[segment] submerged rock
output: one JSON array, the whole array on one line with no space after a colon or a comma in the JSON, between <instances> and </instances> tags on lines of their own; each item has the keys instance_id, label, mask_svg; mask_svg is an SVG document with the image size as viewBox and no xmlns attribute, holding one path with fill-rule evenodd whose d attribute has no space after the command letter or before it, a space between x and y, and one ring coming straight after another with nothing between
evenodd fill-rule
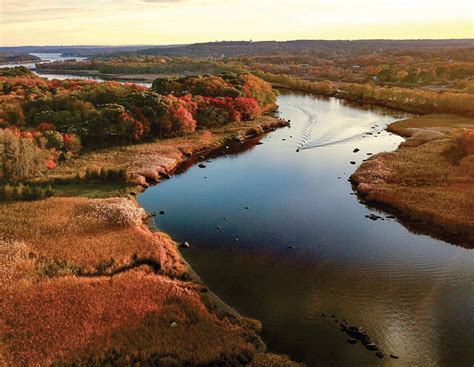
<instances>
[{"instance_id":1,"label":"submerged rock","mask_svg":"<svg viewBox=\"0 0 474 367\"><path fill-rule=\"evenodd\" d=\"M366 349L373 351L378 351L378 346L376 344L372 343L368 343L365 347L366 347Z\"/></svg>"},{"instance_id":2,"label":"submerged rock","mask_svg":"<svg viewBox=\"0 0 474 367\"><path fill-rule=\"evenodd\" d=\"M198 165L199 168L206 168L206 165L205 165L201 163L201 164Z\"/></svg>"},{"instance_id":3,"label":"submerged rock","mask_svg":"<svg viewBox=\"0 0 474 367\"><path fill-rule=\"evenodd\" d=\"M171 328L174 328L178 326L177 322L173 321L170 325Z\"/></svg>"},{"instance_id":4,"label":"submerged rock","mask_svg":"<svg viewBox=\"0 0 474 367\"><path fill-rule=\"evenodd\" d=\"M371 215L366 215L365 217L374 221L378 220L381 219L379 220L384 220L384 218L380 216L373 214L369 214Z\"/></svg>"},{"instance_id":5,"label":"submerged rock","mask_svg":"<svg viewBox=\"0 0 474 367\"><path fill-rule=\"evenodd\" d=\"M388 355L390 356L390 358L394 359L398 359L400 358L396 355L392 354Z\"/></svg>"},{"instance_id":6,"label":"submerged rock","mask_svg":"<svg viewBox=\"0 0 474 367\"><path fill-rule=\"evenodd\" d=\"M359 341L356 339L350 338L346 340L348 341L347 342L350 344L355 344Z\"/></svg>"},{"instance_id":7,"label":"submerged rock","mask_svg":"<svg viewBox=\"0 0 474 367\"><path fill-rule=\"evenodd\" d=\"M385 356L383 352L379 351L378 351L374 354L379 358L383 358Z\"/></svg>"}]
</instances>

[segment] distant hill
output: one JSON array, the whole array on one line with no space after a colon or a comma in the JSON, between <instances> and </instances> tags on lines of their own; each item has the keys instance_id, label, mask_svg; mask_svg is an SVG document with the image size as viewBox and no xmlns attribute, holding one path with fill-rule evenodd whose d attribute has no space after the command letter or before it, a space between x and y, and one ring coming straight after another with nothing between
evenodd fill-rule
<instances>
[{"instance_id":1,"label":"distant hill","mask_svg":"<svg viewBox=\"0 0 474 367\"><path fill-rule=\"evenodd\" d=\"M474 47L474 39L461 39L459 40L358 40L354 41L344 40L305 40L285 41L281 42L275 41L263 41L259 42L241 41L231 41L219 42L199 43L182 46L151 48L147 49L137 50L137 53L147 55L176 56L185 56L197 58L204 57L211 57L218 58L223 56L228 57L285 54L298 54L324 52L339 52L343 54L350 52L352 53L357 52L362 53L368 50L373 51L379 49L382 51L389 49L397 49L402 50L411 49L415 50L435 48L457 48Z\"/></svg>"},{"instance_id":2,"label":"distant hill","mask_svg":"<svg viewBox=\"0 0 474 367\"><path fill-rule=\"evenodd\" d=\"M140 50L163 47L172 48L174 45L160 46L153 45L127 46L104 46L82 45L76 46L26 46L4 47L0 47L0 52L21 53L59 53L65 56L79 56L88 57L90 56L114 53L132 53Z\"/></svg>"},{"instance_id":3,"label":"distant hill","mask_svg":"<svg viewBox=\"0 0 474 367\"><path fill-rule=\"evenodd\" d=\"M42 60L39 57L35 56L25 53L3 52L0 51L0 63L22 62L31 61L38 61Z\"/></svg>"}]
</instances>

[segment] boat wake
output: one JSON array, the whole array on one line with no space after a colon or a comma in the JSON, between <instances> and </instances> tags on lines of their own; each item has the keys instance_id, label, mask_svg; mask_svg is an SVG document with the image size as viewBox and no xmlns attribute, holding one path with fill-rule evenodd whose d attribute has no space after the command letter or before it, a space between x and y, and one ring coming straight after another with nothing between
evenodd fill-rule
<instances>
[{"instance_id":1,"label":"boat wake","mask_svg":"<svg viewBox=\"0 0 474 367\"><path fill-rule=\"evenodd\" d=\"M363 138L373 136L380 134L384 131L384 126L380 126L372 121L359 122L352 124L350 120L346 121L343 120L338 123L325 126L318 125L317 137L314 137L315 133L314 129L318 121L318 117L314 112L295 105L288 105L294 108L301 110L307 117L308 121L302 128L296 148L297 151L339 145L358 141Z\"/></svg>"},{"instance_id":2,"label":"boat wake","mask_svg":"<svg viewBox=\"0 0 474 367\"><path fill-rule=\"evenodd\" d=\"M343 143L347 143L352 142L358 140L366 135L365 131L364 133L360 133L347 137L336 140L330 141L326 141L316 140L308 142L306 145L299 150L304 150L322 147L324 147L342 144Z\"/></svg>"},{"instance_id":3,"label":"boat wake","mask_svg":"<svg viewBox=\"0 0 474 367\"><path fill-rule=\"evenodd\" d=\"M315 125L316 125L317 121L317 115L314 113L310 111L295 105L291 105L291 106L300 110L308 117L308 123L304 126L300 135L301 137L298 143L297 147L297 151L304 149L312 137L312 133Z\"/></svg>"}]
</instances>

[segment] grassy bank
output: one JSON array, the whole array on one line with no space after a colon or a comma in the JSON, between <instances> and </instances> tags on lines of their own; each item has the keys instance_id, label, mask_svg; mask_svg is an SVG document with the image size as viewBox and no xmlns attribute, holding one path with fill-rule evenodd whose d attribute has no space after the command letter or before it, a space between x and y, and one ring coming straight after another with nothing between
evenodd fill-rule
<instances>
[{"instance_id":1,"label":"grassy bank","mask_svg":"<svg viewBox=\"0 0 474 367\"><path fill-rule=\"evenodd\" d=\"M387 130L408 138L396 151L389 153L382 153L374 156L360 166L351 178L357 190L367 201L382 204L398 212L400 218L406 220L408 227L470 248L474 247L474 222L471 209L474 208L474 158L467 137L474 127L474 119L451 115L438 115L434 114L396 122L390 125Z\"/></svg>"},{"instance_id":2,"label":"grassy bank","mask_svg":"<svg viewBox=\"0 0 474 367\"><path fill-rule=\"evenodd\" d=\"M30 202L0 202L0 315L0 365L150 365L171 366L194 365L296 365L287 358L264 353L265 347L258 335L260 323L242 317L221 302L194 275L179 253L176 244L164 233L151 231L145 223L147 215L126 192L132 190L131 185L76 184L60 192L61 196ZM121 165L141 184L158 181L192 153L219 147L231 138L257 134L285 123L267 116L253 122L232 125L184 137L88 153L57 168L47 179L67 180L81 170Z\"/></svg>"}]
</instances>

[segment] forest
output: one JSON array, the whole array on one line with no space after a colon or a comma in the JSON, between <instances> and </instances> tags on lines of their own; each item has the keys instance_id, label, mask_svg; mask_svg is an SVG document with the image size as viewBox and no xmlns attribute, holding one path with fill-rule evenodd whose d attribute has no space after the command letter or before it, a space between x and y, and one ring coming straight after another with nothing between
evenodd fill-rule
<instances>
[{"instance_id":1,"label":"forest","mask_svg":"<svg viewBox=\"0 0 474 367\"><path fill-rule=\"evenodd\" d=\"M14 182L35 177L46 170L55 168L57 164L78 154L84 149L88 150L115 145L124 145L191 134L196 130L254 119L259 115L275 108L276 95L270 84L251 74L222 74L218 76L196 76L181 78L162 78L155 81L151 89L133 84L123 84L116 82L100 82L88 80L47 80L37 76L24 67L0 69L0 157L0 180ZM112 178L123 173L105 172L101 176Z\"/></svg>"}]
</instances>

